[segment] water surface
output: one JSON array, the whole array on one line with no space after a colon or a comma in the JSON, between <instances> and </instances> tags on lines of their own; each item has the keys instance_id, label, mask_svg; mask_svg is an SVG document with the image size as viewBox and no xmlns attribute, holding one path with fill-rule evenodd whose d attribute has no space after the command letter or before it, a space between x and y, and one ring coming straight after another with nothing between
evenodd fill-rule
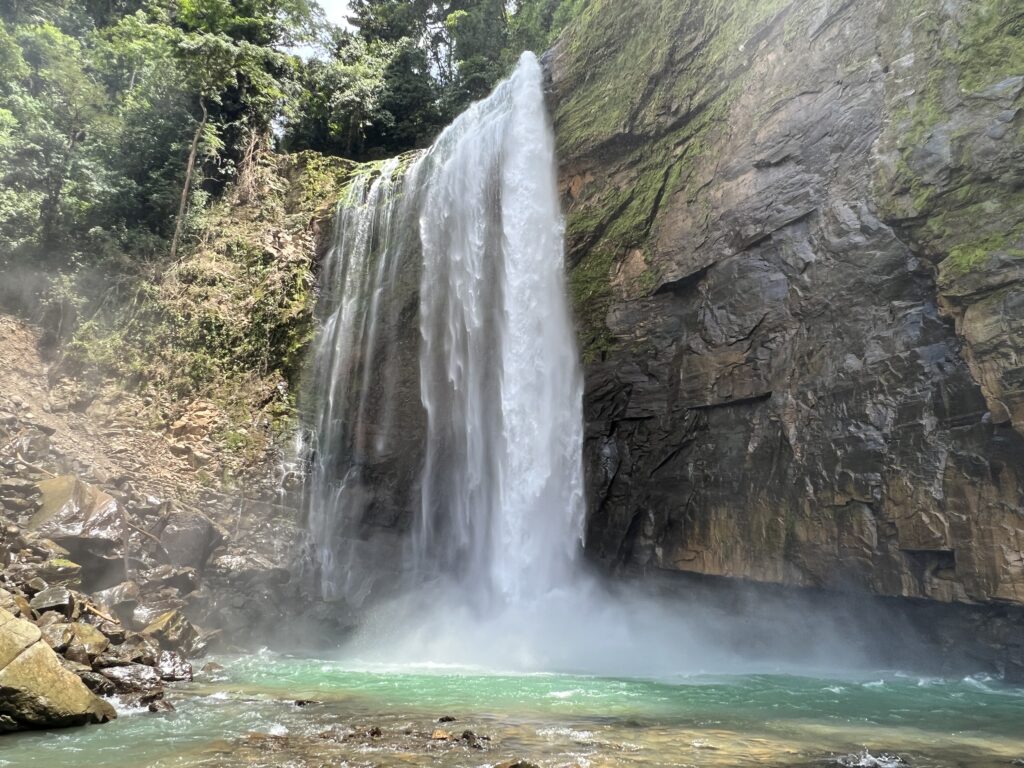
<instances>
[{"instance_id":1,"label":"water surface","mask_svg":"<svg viewBox=\"0 0 1024 768\"><path fill-rule=\"evenodd\" d=\"M982 677L945 680L886 673L840 679L786 675L696 676L658 681L541 674L502 674L450 667L414 668L365 667L262 653L254 656L218 659L225 668L170 692L178 711L166 715L125 711L115 723L75 730L7 736L0 739L0 766L107 766L117 768L152 766L492 766L515 757L543 766L838 766L1006 767L1024 759L1024 690ZM476 747L459 737L468 730L478 737ZM442 716L455 717L455 722L437 723ZM298 707L296 700L316 701Z\"/></svg>"}]
</instances>

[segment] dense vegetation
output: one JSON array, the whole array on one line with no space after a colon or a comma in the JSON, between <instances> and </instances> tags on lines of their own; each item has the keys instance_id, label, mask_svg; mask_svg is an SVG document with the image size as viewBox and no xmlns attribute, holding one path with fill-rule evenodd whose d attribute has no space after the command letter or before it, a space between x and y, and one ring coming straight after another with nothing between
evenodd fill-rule
<instances>
[{"instance_id":1,"label":"dense vegetation","mask_svg":"<svg viewBox=\"0 0 1024 768\"><path fill-rule=\"evenodd\" d=\"M583 0L353 0L349 27L333 26L313 0L6 0L0 11L0 306L25 313L41 324L64 372L100 371L126 381L153 382L182 395L288 402L310 326L312 266L304 233L313 204L324 204L346 165L321 159L322 154L363 161L426 145L466 104L486 94L525 48L543 49ZM295 205L296 174L302 200Z\"/></svg>"},{"instance_id":2,"label":"dense vegetation","mask_svg":"<svg viewBox=\"0 0 1024 768\"><path fill-rule=\"evenodd\" d=\"M467 103L486 94L521 48L543 46L566 13L558 0L523 0L509 9L502 0L355 0L350 31L327 24L316 4L306 0L15 0L0 6L0 176L0 267L21 255L57 268L122 255L141 262L173 253L195 215L238 176L244 163L267 146L290 150L310 149L361 159L390 154L424 144ZM290 52L296 45L317 46L328 54L306 61Z\"/></svg>"}]
</instances>

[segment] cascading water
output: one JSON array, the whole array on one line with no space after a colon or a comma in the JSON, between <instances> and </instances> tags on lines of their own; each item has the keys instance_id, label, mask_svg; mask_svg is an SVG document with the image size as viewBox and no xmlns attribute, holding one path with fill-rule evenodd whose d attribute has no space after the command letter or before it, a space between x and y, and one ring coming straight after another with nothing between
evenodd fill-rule
<instances>
[{"instance_id":1,"label":"cascading water","mask_svg":"<svg viewBox=\"0 0 1024 768\"><path fill-rule=\"evenodd\" d=\"M317 405L309 517L325 596L359 603L370 588L380 555L373 545L373 482L367 475L392 449L396 368L402 365L399 339L403 295L398 276L419 273L419 389L426 416L419 504L414 511L407 561L415 582L442 575L453 579L480 604L537 597L568 581L579 545L583 516L582 477L582 380L565 292L562 221L559 209L553 139L545 109L540 65L532 54L525 54L511 78L457 119L427 152L400 173L398 160L357 178L339 209L333 246L325 262L321 316L325 319L314 350L313 385Z\"/></svg>"},{"instance_id":2,"label":"cascading water","mask_svg":"<svg viewBox=\"0 0 1024 768\"><path fill-rule=\"evenodd\" d=\"M324 597L357 606L384 581L395 599L375 603L345 653L368 664L442 665L636 674L679 668L695 647L725 647L726 637L695 638L689 619L669 614L639 593L615 596L581 573L577 561L583 522L582 469L582 380L565 293L563 240L552 132L545 112L540 64L528 53L508 80L461 116L421 155L370 168L353 182L337 213L333 243L323 268L322 327L315 349L311 395L317 403L309 519Z\"/></svg>"},{"instance_id":3,"label":"cascading water","mask_svg":"<svg viewBox=\"0 0 1024 768\"><path fill-rule=\"evenodd\" d=\"M420 223L424 266L421 287L421 389L429 420L421 509L414 540L419 561L458 568L462 583L512 600L539 595L566 581L579 543L583 514L582 483L582 380L565 293L562 222L558 200L553 138L544 107L541 66L527 53L512 77L457 120L441 137L422 163L425 198Z\"/></svg>"},{"instance_id":4,"label":"cascading water","mask_svg":"<svg viewBox=\"0 0 1024 768\"><path fill-rule=\"evenodd\" d=\"M527 53L510 79L456 120L427 152L371 168L353 182L338 211L332 248L327 256L310 395L316 404L309 522L325 597L358 606L384 580L397 596L375 605L344 649L349 664L411 668L459 667L661 677L689 672L769 669L848 666L857 662L859 652L842 639L856 616L836 625L800 608L739 594L700 599L692 589L668 602L639 585L607 585L583 573L577 560L583 522L582 471L582 380L565 293L562 220L559 211L552 133L545 113L540 65Z\"/></svg>"}]
</instances>

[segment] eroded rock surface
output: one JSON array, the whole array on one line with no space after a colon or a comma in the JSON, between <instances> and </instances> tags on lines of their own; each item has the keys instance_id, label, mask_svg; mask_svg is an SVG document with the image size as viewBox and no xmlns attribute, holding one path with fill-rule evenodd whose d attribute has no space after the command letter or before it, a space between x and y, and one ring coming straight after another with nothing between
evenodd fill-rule
<instances>
[{"instance_id":1,"label":"eroded rock surface","mask_svg":"<svg viewBox=\"0 0 1024 768\"><path fill-rule=\"evenodd\" d=\"M801 586L836 588L942 601L1024 604L1024 454L1021 358L1024 353L1024 119L1019 7L1007 2L883 2L879 0L715 3L604 2L586 12L548 58L568 220L571 281L587 366L588 550L614 567L667 569Z\"/></svg>"}]
</instances>

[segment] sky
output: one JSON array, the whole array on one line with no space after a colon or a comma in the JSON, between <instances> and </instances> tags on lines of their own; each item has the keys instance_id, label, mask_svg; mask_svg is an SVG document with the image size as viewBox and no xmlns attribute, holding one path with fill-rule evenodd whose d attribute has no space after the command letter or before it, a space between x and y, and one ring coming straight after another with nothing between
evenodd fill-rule
<instances>
[{"instance_id":1,"label":"sky","mask_svg":"<svg viewBox=\"0 0 1024 768\"><path fill-rule=\"evenodd\" d=\"M318 0L319 4L324 10L329 20L336 24L342 25L346 24L345 18L348 12L348 0Z\"/></svg>"},{"instance_id":2,"label":"sky","mask_svg":"<svg viewBox=\"0 0 1024 768\"><path fill-rule=\"evenodd\" d=\"M349 13L348 0L315 0L323 9L328 20L342 26L349 27L345 16ZM286 50L305 59L325 57L326 53L322 48L309 45L300 45Z\"/></svg>"}]
</instances>

